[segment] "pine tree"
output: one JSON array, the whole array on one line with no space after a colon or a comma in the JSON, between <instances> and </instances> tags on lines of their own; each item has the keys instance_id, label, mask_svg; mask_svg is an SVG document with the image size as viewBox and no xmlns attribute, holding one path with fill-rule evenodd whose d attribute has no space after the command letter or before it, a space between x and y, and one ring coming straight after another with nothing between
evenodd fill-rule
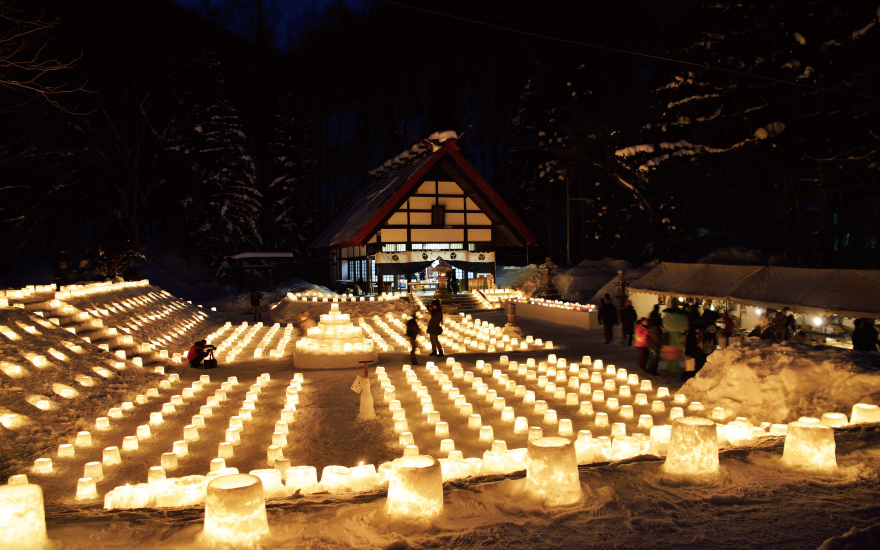
<instances>
[{"instance_id":1,"label":"pine tree","mask_svg":"<svg viewBox=\"0 0 880 550\"><path fill-rule=\"evenodd\" d=\"M661 240L674 230L673 225L656 223L654 210L645 198L642 178L625 167L613 153L613 133L609 130L589 88L589 73L584 64L572 71L564 72L539 63L521 96L521 109L512 121L514 146L508 167L518 184L509 197L533 218L538 217L545 222L548 253L561 257L569 238L573 262L585 258L597 259L607 256L626 257L634 261L656 257ZM570 216L570 231L566 232L566 216Z\"/></svg>"},{"instance_id":2,"label":"pine tree","mask_svg":"<svg viewBox=\"0 0 880 550\"><path fill-rule=\"evenodd\" d=\"M877 8L863 4L844 11L830 0L785 0L772 4L753 2L705 5L694 19L700 31L692 44L671 56L693 64L671 74L667 82L654 91L649 122L626 136L628 146L617 151L622 163L645 178L655 197L685 209L690 245L685 252L694 259L720 245L745 244L818 266L872 265L860 259L870 250L876 258L877 191L870 189L880 174L880 134L876 131L877 78L880 62L880 28ZM858 245L855 250L845 250L850 243ZM730 240L729 234L746 242Z\"/></svg>"},{"instance_id":3,"label":"pine tree","mask_svg":"<svg viewBox=\"0 0 880 550\"><path fill-rule=\"evenodd\" d=\"M223 258L237 253L259 249L264 243L257 224L262 214L261 195L257 183L255 160L251 154L252 147L240 125L237 110L228 96L220 64L210 53L204 53L194 60L193 67L195 84L189 102L188 118L178 134L172 150L178 153L187 172L187 195L182 201L186 216L192 244L201 258L214 266L221 267Z\"/></svg>"},{"instance_id":4,"label":"pine tree","mask_svg":"<svg viewBox=\"0 0 880 550\"><path fill-rule=\"evenodd\" d=\"M267 245L281 251L289 251L299 256L308 254L308 246L314 231L314 208L313 193L316 162L313 149L314 125L301 101L289 93L280 98L276 113L272 139L268 146L269 165L268 170L271 181L265 190L267 209Z\"/></svg>"}]
</instances>

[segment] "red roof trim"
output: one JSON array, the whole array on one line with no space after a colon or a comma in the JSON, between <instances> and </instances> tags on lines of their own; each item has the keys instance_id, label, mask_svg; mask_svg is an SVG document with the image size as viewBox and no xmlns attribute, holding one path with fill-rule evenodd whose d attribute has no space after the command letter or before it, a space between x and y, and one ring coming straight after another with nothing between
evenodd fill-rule
<instances>
[{"instance_id":1,"label":"red roof trim","mask_svg":"<svg viewBox=\"0 0 880 550\"><path fill-rule=\"evenodd\" d=\"M395 192L391 197L359 232L355 236L351 242L361 245L374 231L379 224L395 209L397 204L403 200L410 192L412 188L439 160L445 153L445 146L436 152L414 173Z\"/></svg>"},{"instance_id":2,"label":"red roof trim","mask_svg":"<svg viewBox=\"0 0 880 550\"><path fill-rule=\"evenodd\" d=\"M405 182L398 189L384 205L356 235L350 242L334 245L334 247L359 246L374 232L379 224L396 209L398 204L410 193L412 189L443 156L448 154L465 172L476 184L485 195L507 220L520 234L527 244L532 244L536 243L536 238L497 193L474 167L459 153L459 149L454 140L448 140Z\"/></svg>"},{"instance_id":3,"label":"red roof trim","mask_svg":"<svg viewBox=\"0 0 880 550\"><path fill-rule=\"evenodd\" d=\"M510 223L514 226L526 242L526 244L535 244L537 240L531 232L494 189L488 183L476 169L458 152L458 147L449 151L450 157L456 161L478 186L481 190L507 220Z\"/></svg>"}]
</instances>

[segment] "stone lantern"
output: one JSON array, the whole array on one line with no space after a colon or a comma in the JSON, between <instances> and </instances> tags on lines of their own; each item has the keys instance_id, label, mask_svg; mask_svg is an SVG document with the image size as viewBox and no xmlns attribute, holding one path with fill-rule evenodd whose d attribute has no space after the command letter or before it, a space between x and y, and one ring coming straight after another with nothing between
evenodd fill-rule
<instances>
[{"instance_id":1,"label":"stone lantern","mask_svg":"<svg viewBox=\"0 0 880 550\"><path fill-rule=\"evenodd\" d=\"M445 261L441 258L438 262L438 265L432 269L438 274L438 285L433 297L439 300L444 307L444 310L454 305L453 299L447 285L452 268L447 265Z\"/></svg>"},{"instance_id":2,"label":"stone lantern","mask_svg":"<svg viewBox=\"0 0 880 550\"><path fill-rule=\"evenodd\" d=\"M554 271L558 266L552 262L548 256L543 264L542 264L537 268L542 272L544 279L544 288L538 295L538 297L548 300L560 300L561 297L558 291L553 284Z\"/></svg>"}]
</instances>

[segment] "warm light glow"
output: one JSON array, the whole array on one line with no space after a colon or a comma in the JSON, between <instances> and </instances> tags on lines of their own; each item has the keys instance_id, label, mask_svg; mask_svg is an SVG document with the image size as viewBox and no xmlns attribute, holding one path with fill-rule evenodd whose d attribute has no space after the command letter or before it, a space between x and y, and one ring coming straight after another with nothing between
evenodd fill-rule
<instances>
[{"instance_id":1,"label":"warm light glow","mask_svg":"<svg viewBox=\"0 0 880 550\"><path fill-rule=\"evenodd\" d=\"M575 504L581 500L582 494L577 466L577 460L574 446L568 439L557 437L549 437L530 441L528 445L528 463L526 479L526 486L531 495L547 506L561 506Z\"/></svg>"},{"instance_id":2,"label":"warm light glow","mask_svg":"<svg viewBox=\"0 0 880 550\"><path fill-rule=\"evenodd\" d=\"M662 471L666 474L675 477L697 481L716 476L719 470L718 446L716 424L710 420L694 417L683 417L673 420L666 461L662 467Z\"/></svg>"},{"instance_id":3,"label":"warm light glow","mask_svg":"<svg viewBox=\"0 0 880 550\"><path fill-rule=\"evenodd\" d=\"M213 545L254 546L258 544L260 539L269 535L262 481L257 476L242 474L235 474L219 477L208 483L206 496L204 529L202 536L204 541Z\"/></svg>"},{"instance_id":4,"label":"warm light glow","mask_svg":"<svg viewBox=\"0 0 880 550\"><path fill-rule=\"evenodd\" d=\"M837 466L835 452L836 448L833 430L830 426L813 423L793 422L789 424L784 446L783 456L780 463L787 467L799 470L826 473L836 472Z\"/></svg>"},{"instance_id":5,"label":"warm light glow","mask_svg":"<svg viewBox=\"0 0 880 550\"><path fill-rule=\"evenodd\" d=\"M387 499L384 511L391 520L410 522L429 522L439 516L443 510L443 498L442 475L440 464L434 458L427 456L407 456L398 460L391 473Z\"/></svg>"}]
</instances>

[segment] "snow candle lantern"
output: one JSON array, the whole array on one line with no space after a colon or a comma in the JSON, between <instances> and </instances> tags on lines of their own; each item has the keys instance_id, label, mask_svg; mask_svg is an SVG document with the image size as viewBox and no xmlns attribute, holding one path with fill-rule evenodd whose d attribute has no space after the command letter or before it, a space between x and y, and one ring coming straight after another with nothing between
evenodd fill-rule
<instances>
[{"instance_id":1,"label":"snow candle lantern","mask_svg":"<svg viewBox=\"0 0 880 550\"><path fill-rule=\"evenodd\" d=\"M833 431L830 426L812 423L792 422L788 426L781 463L786 466L791 468L822 473L830 473L835 471L837 467L835 452L836 448Z\"/></svg>"},{"instance_id":2,"label":"snow candle lantern","mask_svg":"<svg viewBox=\"0 0 880 550\"><path fill-rule=\"evenodd\" d=\"M16 548L20 550L41 550L47 547L49 543L46 531L44 506L41 486L30 484L0 486L0 543L0 547L9 548Z\"/></svg>"},{"instance_id":3,"label":"snow candle lantern","mask_svg":"<svg viewBox=\"0 0 880 550\"><path fill-rule=\"evenodd\" d=\"M707 419L695 417L680 417L673 420L666 461L661 468L666 475L697 480L714 477L719 471L719 464L716 422Z\"/></svg>"},{"instance_id":4,"label":"snow candle lantern","mask_svg":"<svg viewBox=\"0 0 880 550\"><path fill-rule=\"evenodd\" d=\"M568 439L559 437L548 437L530 441L528 445L528 460L526 480L526 486L533 496L548 506L562 506L574 504L582 499L582 490L580 484L575 450L573 444Z\"/></svg>"},{"instance_id":5,"label":"snow candle lantern","mask_svg":"<svg viewBox=\"0 0 880 550\"><path fill-rule=\"evenodd\" d=\"M850 420L852 424L871 423L880 422L880 406L860 403L854 405L851 413Z\"/></svg>"},{"instance_id":6,"label":"snow candle lantern","mask_svg":"<svg viewBox=\"0 0 880 550\"><path fill-rule=\"evenodd\" d=\"M235 474L216 478L208 484L207 489L203 537L205 541L211 544L239 546L252 546L269 533L262 482L257 476L244 474Z\"/></svg>"},{"instance_id":7,"label":"snow candle lantern","mask_svg":"<svg viewBox=\"0 0 880 550\"><path fill-rule=\"evenodd\" d=\"M439 462L431 456L407 456L398 460L396 466L392 471L385 508L385 512L392 520L408 522L429 522L439 516L443 510L443 499L442 472Z\"/></svg>"}]
</instances>

